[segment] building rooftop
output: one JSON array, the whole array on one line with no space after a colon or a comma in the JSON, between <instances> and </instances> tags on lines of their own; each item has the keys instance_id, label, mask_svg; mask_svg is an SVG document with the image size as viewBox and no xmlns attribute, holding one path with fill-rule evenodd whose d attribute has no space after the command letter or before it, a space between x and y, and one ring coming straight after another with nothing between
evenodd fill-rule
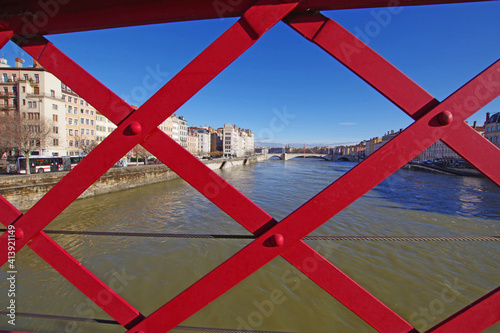
<instances>
[{"instance_id":1,"label":"building rooftop","mask_svg":"<svg viewBox=\"0 0 500 333\"><path fill-rule=\"evenodd\" d=\"M500 112L497 113L492 115L491 115L485 123L486 126L486 124L495 123L499 123L500 121Z\"/></svg>"}]
</instances>

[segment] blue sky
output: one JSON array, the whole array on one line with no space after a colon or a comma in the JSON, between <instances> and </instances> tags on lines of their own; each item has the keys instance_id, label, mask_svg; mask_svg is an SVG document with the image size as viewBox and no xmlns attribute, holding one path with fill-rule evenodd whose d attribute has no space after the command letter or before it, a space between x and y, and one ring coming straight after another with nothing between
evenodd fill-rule
<instances>
[{"instance_id":1,"label":"blue sky","mask_svg":"<svg viewBox=\"0 0 500 333\"><path fill-rule=\"evenodd\" d=\"M260 141L282 144L334 145L344 143L354 143L376 136L381 136L389 130L404 128L411 124L411 119L325 52L280 22L260 39L257 43L196 95L178 110L177 114L185 116L190 125L220 127L227 122L252 130ZM333 19L358 36L364 32L369 45L439 100L444 99L500 57L500 1L465 4L402 7L397 14L391 14L389 22L378 23L375 16L384 8L331 11L322 13ZM49 36L47 38L115 92L132 104L140 105L231 25L236 18L164 24ZM11 65L15 56L21 56L29 63L32 59L11 42L1 50ZM497 98L469 120L483 124L486 112L500 112L500 99ZM152 72L156 72L158 80L150 80L147 86L142 82Z\"/></svg>"}]
</instances>

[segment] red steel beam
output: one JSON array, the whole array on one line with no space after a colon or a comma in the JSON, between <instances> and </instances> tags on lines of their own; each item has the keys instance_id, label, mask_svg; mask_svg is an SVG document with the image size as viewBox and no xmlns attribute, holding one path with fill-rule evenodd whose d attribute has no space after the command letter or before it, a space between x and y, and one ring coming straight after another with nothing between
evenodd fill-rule
<instances>
[{"instance_id":1,"label":"red steel beam","mask_svg":"<svg viewBox=\"0 0 500 333\"><path fill-rule=\"evenodd\" d=\"M447 333L451 332L456 333L479 333L500 321L500 286L494 290L458 312L429 330L425 333Z\"/></svg>"},{"instance_id":2,"label":"red steel beam","mask_svg":"<svg viewBox=\"0 0 500 333\"><path fill-rule=\"evenodd\" d=\"M144 147L158 158L215 204L227 213L248 230L257 236L275 224L275 220L209 168L188 152L159 129L155 129L141 143ZM314 259L324 267L322 275L337 277L331 287L324 281L318 284L328 291L337 291L331 294L367 322L376 328L383 330L393 327L404 326L410 330L411 326L348 277L340 273L338 269L304 243L300 242L297 246L305 257ZM121 121L134 110L117 96L52 45L45 40L42 47L51 49L51 57L40 63L51 72L56 72L58 66L70 69L63 72L59 78L74 90L116 124ZM354 302L344 293L338 291L357 289L358 301ZM299 263L296 266L308 276L313 275ZM291 255L286 255L287 260L293 264L294 260ZM380 323L379 317L385 318L383 327ZM24 47L28 53L32 53L29 47Z\"/></svg>"},{"instance_id":3,"label":"red steel beam","mask_svg":"<svg viewBox=\"0 0 500 333\"><path fill-rule=\"evenodd\" d=\"M276 1L263 1L251 8L234 24L145 103L120 124L113 132L70 172L62 179L24 215L16 223L16 228L23 229L24 237L18 240L16 251L20 250L24 245L47 225L94 182L163 121L257 41L257 38L278 22L287 14L296 7L297 3L283 3L276 5ZM25 47L34 57L42 62L51 57L54 50L47 45L35 43ZM0 247L7 245L7 235L3 234L0 238ZM3 251L0 255L0 264L4 264L8 258ZM58 67L57 73L71 69ZM164 107L158 109L158 104Z\"/></svg>"},{"instance_id":4,"label":"red steel beam","mask_svg":"<svg viewBox=\"0 0 500 333\"><path fill-rule=\"evenodd\" d=\"M484 78L493 75L495 81L500 83L500 60L473 79L441 103L363 161L287 217L208 274L155 312L128 332L136 332L142 330L146 332L161 329L171 329L197 311L205 306L296 243L396 171L446 133L456 130L456 126L494 98L486 99L468 110L454 108L453 104L462 100L481 85ZM455 119L451 124L441 125L438 119L440 114L451 109L451 113ZM270 240L278 235L284 240L280 246L269 246ZM494 90L496 96L500 95L500 87L496 86ZM365 178L366 173L371 175L370 179ZM424 142L420 137L425 137Z\"/></svg>"},{"instance_id":5,"label":"red steel beam","mask_svg":"<svg viewBox=\"0 0 500 333\"><path fill-rule=\"evenodd\" d=\"M132 326L144 317L114 291L101 281L92 273L83 266L53 240L42 231L27 244L37 254L70 282L111 316L117 320L122 326L127 327ZM0 223L7 227L19 218L22 214L0 195Z\"/></svg>"},{"instance_id":6,"label":"red steel beam","mask_svg":"<svg viewBox=\"0 0 500 333\"><path fill-rule=\"evenodd\" d=\"M334 21L320 14L292 15L288 16L285 20L292 28L327 52L386 97L407 114L415 120L419 118L438 103L431 95L401 72L385 59L351 33ZM500 175L494 166L500 164L500 150L466 124L462 122L460 130L454 131L441 138L443 142L473 165L487 177L500 186ZM476 91L472 92L466 101L470 103L489 98L493 95L495 83L490 76L484 78ZM453 106L460 108L469 108L464 101Z\"/></svg>"},{"instance_id":7,"label":"red steel beam","mask_svg":"<svg viewBox=\"0 0 500 333\"><path fill-rule=\"evenodd\" d=\"M160 23L209 19L228 17L239 17L257 2L254 0L152 0L148 1L122 0L95 1L81 0L54 0L50 1L28 0L3 0L2 5L2 12L0 18L12 22L21 22L22 26L16 31L16 35L23 36L43 35L120 27ZM306 12L328 10L398 6L426 5L450 3L478 2L478 0L397 0L390 1L378 0L351 1L347 0L305 0L297 7L297 11Z\"/></svg>"}]
</instances>

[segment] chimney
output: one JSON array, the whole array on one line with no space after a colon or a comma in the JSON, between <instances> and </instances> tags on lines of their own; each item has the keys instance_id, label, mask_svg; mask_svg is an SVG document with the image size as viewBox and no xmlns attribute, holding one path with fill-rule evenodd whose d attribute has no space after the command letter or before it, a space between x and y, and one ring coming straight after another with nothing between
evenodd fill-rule
<instances>
[{"instance_id":1,"label":"chimney","mask_svg":"<svg viewBox=\"0 0 500 333\"><path fill-rule=\"evenodd\" d=\"M477 121L474 121L473 124L473 128L475 129L477 125Z\"/></svg>"},{"instance_id":2,"label":"chimney","mask_svg":"<svg viewBox=\"0 0 500 333\"><path fill-rule=\"evenodd\" d=\"M24 60L20 58L16 57L15 60L15 67L18 68L22 68L23 66Z\"/></svg>"},{"instance_id":3,"label":"chimney","mask_svg":"<svg viewBox=\"0 0 500 333\"><path fill-rule=\"evenodd\" d=\"M42 67L38 62L37 60L33 58L33 66L34 68L38 68Z\"/></svg>"},{"instance_id":4,"label":"chimney","mask_svg":"<svg viewBox=\"0 0 500 333\"><path fill-rule=\"evenodd\" d=\"M490 113L488 111L486 114L486 123L488 121L490 117Z\"/></svg>"}]
</instances>

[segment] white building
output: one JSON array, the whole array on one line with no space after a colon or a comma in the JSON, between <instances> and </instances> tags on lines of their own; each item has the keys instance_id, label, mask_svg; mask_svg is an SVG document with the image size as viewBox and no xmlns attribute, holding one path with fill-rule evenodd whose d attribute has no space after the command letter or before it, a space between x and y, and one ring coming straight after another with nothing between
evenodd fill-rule
<instances>
[{"instance_id":1,"label":"white building","mask_svg":"<svg viewBox=\"0 0 500 333\"><path fill-rule=\"evenodd\" d=\"M209 154L211 150L211 136L208 129L206 128L202 128L190 127L189 130L190 131L196 134L198 138L197 143L197 152L200 154Z\"/></svg>"},{"instance_id":2,"label":"white building","mask_svg":"<svg viewBox=\"0 0 500 333\"><path fill-rule=\"evenodd\" d=\"M254 150L254 134L249 130L240 129L235 125L233 126L229 123L224 125L223 132L223 153L226 158L232 156L237 157L241 157L253 154Z\"/></svg>"}]
</instances>

